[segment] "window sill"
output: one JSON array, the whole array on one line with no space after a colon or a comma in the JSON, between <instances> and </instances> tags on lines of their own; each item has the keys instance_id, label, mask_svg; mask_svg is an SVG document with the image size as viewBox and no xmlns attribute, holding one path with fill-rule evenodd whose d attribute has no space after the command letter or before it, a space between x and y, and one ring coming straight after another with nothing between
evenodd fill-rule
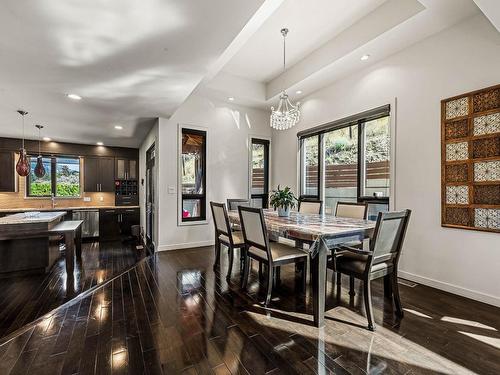
<instances>
[{"instance_id":1,"label":"window sill","mask_svg":"<svg viewBox=\"0 0 500 375\"><path fill-rule=\"evenodd\" d=\"M191 226L202 225L206 225L208 224L208 220L201 220L199 221L180 221L178 222L178 226Z\"/></svg>"}]
</instances>

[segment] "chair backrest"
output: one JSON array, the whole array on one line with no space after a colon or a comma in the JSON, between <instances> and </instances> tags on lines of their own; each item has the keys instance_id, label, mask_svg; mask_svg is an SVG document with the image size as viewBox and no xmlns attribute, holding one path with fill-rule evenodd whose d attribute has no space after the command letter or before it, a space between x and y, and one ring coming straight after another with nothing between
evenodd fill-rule
<instances>
[{"instance_id":1,"label":"chair backrest","mask_svg":"<svg viewBox=\"0 0 500 375\"><path fill-rule=\"evenodd\" d=\"M367 203L349 202L337 202L335 214L336 217L348 218L359 219L366 219L367 217L368 207Z\"/></svg>"},{"instance_id":2,"label":"chair backrest","mask_svg":"<svg viewBox=\"0 0 500 375\"><path fill-rule=\"evenodd\" d=\"M252 246L264 251L267 255L268 260L272 261L272 255L270 250L263 210L260 208L256 208L241 206L238 207L241 226L245 243L248 247Z\"/></svg>"},{"instance_id":3,"label":"chair backrest","mask_svg":"<svg viewBox=\"0 0 500 375\"><path fill-rule=\"evenodd\" d=\"M322 200L302 199L300 201L299 199L298 209L299 213L306 214L319 214L321 213L322 205Z\"/></svg>"},{"instance_id":4,"label":"chair backrest","mask_svg":"<svg viewBox=\"0 0 500 375\"><path fill-rule=\"evenodd\" d=\"M231 231L228 217L225 205L224 203L217 203L211 201L210 204L214 221L215 229L217 236L221 234L226 235L232 241L232 236L230 235Z\"/></svg>"},{"instance_id":5,"label":"chair backrest","mask_svg":"<svg viewBox=\"0 0 500 375\"><path fill-rule=\"evenodd\" d=\"M227 199L227 206L228 210L237 210L239 206L251 207L251 201L248 199Z\"/></svg>"},{"instance_id":6,"label":"chair backrest","mask_svg":"<svg viewBox=\"0 0 500 375\"><path fill-rule=\"evenodd\" d=\"M370 250L373 252L372 257L373 259L372 264L376 264L382 262L392 262L396 267L400 255L409 220L412 211L407 209L402 211L394 212L380 212L378 215L377 222L372 240L370 242Z\"/></svg>"}]
</instances>

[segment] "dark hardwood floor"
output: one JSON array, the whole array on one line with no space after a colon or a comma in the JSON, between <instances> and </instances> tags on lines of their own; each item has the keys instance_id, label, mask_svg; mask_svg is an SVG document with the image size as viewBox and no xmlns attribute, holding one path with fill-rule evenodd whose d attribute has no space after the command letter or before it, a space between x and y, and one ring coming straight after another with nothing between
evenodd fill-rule
<instances>
[{"instance_id":1,"label":"dark hardwood floor","mask_svg":"<svg viewBox=\"0 0 500 375\"><path fill-rule=\"evenodd\" d=\"M223 257L221 271L212 271L213 247L160 253L141 261L127 272L46 315L38 323L21 328L12 339L0 345L0 374L91 374L96 373L147 374L265 374L380 374L464 374L469 373L500 374L500 309L419 285L412 287L400 283L405 316L401 321L394 316L392 304L384 298L382 284L375 281L373 288L373 299L377 332L368 332L363 314L363 299L357 283L357 295L350 301L346 288L338 305L329 282L327 290L329 308L326 326L321 329L313 328L309 293L295 293L295 274L293 266L282 268L282 283L273 295L273 301L268 309L262 308L265 287L260 285L254 268L247 292L240 291L238 266L234 268L232 281L228 284L224 277L227 267L227 257Z\"/></svg>"},{"instance_id":2,"label":"dark hardwood floor","mask_svg":"<svg viewBox=\"0 0 500 375\"><path fill-rule=\"evenodd\" d=\"M84 243L82 247L82 260L75 269L73 279L68 280L66 276L64 256L60 258L48 274L4 278L0 279L0 338L5 336L56 308L82 292L88 290L120 273L133 265L144 256L144 251L139 252L130 244L115 241L98 243L99 242Z\"/></svg>"}]
</instances>

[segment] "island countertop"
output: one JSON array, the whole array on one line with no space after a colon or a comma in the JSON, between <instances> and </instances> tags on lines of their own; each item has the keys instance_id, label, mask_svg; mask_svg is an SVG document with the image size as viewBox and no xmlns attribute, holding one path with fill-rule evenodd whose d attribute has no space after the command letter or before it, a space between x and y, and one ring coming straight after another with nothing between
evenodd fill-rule
<instances>
[{"instance_id":1,"label":"island countertop","mask_svg":"<svg viewBox=\"0 0 500 375\"><path fill-rule=\"evenodd\" d=\"M0 219L0 226L3 225L21 224L42 223L50 223L59 219L66 215L66 211L56 211L54 212L41 212L33 216L28 217L23 213L19 213L11 215L6 216Z\"/></svg>"}]
</instances>

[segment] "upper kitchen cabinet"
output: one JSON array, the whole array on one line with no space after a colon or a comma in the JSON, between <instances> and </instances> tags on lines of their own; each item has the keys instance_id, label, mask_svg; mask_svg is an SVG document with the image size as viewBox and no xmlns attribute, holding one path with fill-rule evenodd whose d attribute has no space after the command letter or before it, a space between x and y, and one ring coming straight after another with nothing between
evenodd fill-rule
<instances>
[{"instance_id":1,"label":"upper kitchen cabinet","mask_svg":"<svg viewBox=\"0 0 500 375\"><path fill-rule=\"evenodd\" d=\"M114 187L114 158L108 157L84 157L84 192L114 192L115 188Z\"/></svg>"},{"instance_id":2,"label":"upper kitchen cabinet","mask_svg":"<svg viewBox=\"0 0 500 375\"><path fill-rule=\"evenodd\" d=\"M0 151L0 192L15 192L16 190L15 160L15 153L11 151Z\"/></svg>"},{"instance_id":3,"label":"upper kitchen cabinet","mask_svg":"<svg viewBox=\"0 0 500 375\"><path fill-rule=\"evenodd\" d=\"M115 161L115 180L134 180L138 178L138 164L136 159L116 158Z\"/></svg>"}]
</instances>

